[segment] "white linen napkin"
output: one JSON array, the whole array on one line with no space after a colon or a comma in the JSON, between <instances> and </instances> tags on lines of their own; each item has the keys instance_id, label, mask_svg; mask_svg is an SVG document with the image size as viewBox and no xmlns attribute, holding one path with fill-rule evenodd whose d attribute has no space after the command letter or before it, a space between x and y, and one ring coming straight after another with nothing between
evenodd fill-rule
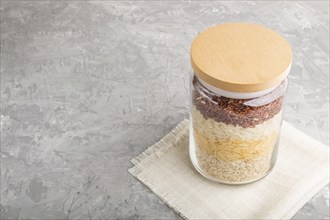
<instances>
[{"instance_id":1,"label":"white linen napkin","mask_svg":"<svg viewBox=\"0 0 330 220\"><path fill-rule=\"evenodd\" d=\"M128 171L151 189L158 197L186 219L289 219L308 201L329 182L329 148L288 124L283 121L279 150L278 160L272 172L264 178L256 182L247 185L233 186L216 183L208 180L195 171L189 157L188 149L189 121L184 120L160 141L149 148L131 161L135 166Z\"/></svg>"}]
</instances>

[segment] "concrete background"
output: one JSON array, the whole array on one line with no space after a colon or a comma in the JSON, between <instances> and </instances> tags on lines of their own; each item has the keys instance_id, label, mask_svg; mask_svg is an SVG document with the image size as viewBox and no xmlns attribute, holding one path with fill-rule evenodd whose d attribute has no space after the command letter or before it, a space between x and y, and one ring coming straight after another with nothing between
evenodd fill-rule
<instances>
[{"instance_id":1,"label":"concrete background","mask_svg":"<svg viewBox=\"0 0 330 220\"><path fill-rule=\"evenodd\" d=\"M329 1L312 2L304 1L281 2L271 1L230 2L220 1L169 2L161 1L142 2L84 1L1 1L1 218L6 219L114 219L118 218L143 219L181 219L144 186L128 173L127 169L132 166L129 161L163 136L188 115L188 76L190 72L189 51L191 43L196 34L207 27L226 21L248 21L264 24L282 33L290 42L295 52L284 118L322 143L329 145ZM329 189L327 186L298 212L294 219L329 219Z\"/></svg>"}]
</instances>

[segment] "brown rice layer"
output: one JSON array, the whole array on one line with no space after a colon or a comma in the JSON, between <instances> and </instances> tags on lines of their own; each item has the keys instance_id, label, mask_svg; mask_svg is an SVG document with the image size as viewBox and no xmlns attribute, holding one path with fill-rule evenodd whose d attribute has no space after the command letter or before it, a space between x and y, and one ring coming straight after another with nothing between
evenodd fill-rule
<instances>
[{"instance_id":1,"label":"brown rice layer","mask_svg":"<svg viewBox=\"0 0 330 220\"><path fill-rule=\"evenodd\" d=\"M194 77L193 82L192 102L205 118L211 118L218 122L222 122L226 124L231 124L235 126L248 127L253 127L264 122L268 120L280 112L281 108L282 108L283 96L281 96L268 104L261 106L253 107L255 106L248 106L244 104L244 103L252 99L234 99L216 95L205 88L200 82L197 77Z\"/></svg>"}]
</instances>

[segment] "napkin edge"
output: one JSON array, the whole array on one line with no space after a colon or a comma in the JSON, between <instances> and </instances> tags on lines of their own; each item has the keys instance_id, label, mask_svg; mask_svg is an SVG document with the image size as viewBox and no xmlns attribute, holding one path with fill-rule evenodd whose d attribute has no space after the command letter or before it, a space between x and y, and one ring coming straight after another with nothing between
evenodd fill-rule
<instances>
[{"instance_id":1,"label":"napkin edge","mask_svg":"<svg viewBox=\"0 0 330 220\"><path fill-rule=\"evenodd\" d=\"M173 140L179 138L177 137L181 137L181 133L185 132L189 124L189 119L184 119L178 124L168 133L157 142L149 147L140 154L130 160L131 163L136 166L137 165L143 164L147 161L155 159L166 153L167 151L173 147ZM131 169L134 167L130 168Z\"/></svg>"},{"instance_id":2,"label":"napkin edge","mask_svg":"<svg viewBox=\"0 0 330 220\"><path fill-rule=\"evenodd\" d=\"M288 210L286 214L281 217L281 219L289 219L293 218L302 207L306 204L319 192L325 187L329 184L329 175L327 175L324 179L320 180L320 182L312 187L312 189L301 198L290 210Z\"/></svg>"}]
</instances>

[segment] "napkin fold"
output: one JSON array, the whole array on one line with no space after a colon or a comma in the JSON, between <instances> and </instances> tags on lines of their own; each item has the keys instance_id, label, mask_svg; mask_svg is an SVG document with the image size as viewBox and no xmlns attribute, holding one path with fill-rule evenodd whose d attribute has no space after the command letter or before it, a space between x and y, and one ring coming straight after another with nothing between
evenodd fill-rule
<instances>
[{"instance_id":1,"label":"napkin fold","mask_svg":"<svg viewBox=\"0 0 330 220\"><path fill-rule=\"evenodd\" d=\"M135 165L128 171L154 192L165 203L186 219L290 219L308 201L329 182L329 147L322 144L283 121L279 150L278 160L272 172L264 178L254 183L236 186L224 185L207 180L196 171L191 163L189 156L189 120L184 120L166 136L131 161Z\"/></svg>"}]
</instances>

